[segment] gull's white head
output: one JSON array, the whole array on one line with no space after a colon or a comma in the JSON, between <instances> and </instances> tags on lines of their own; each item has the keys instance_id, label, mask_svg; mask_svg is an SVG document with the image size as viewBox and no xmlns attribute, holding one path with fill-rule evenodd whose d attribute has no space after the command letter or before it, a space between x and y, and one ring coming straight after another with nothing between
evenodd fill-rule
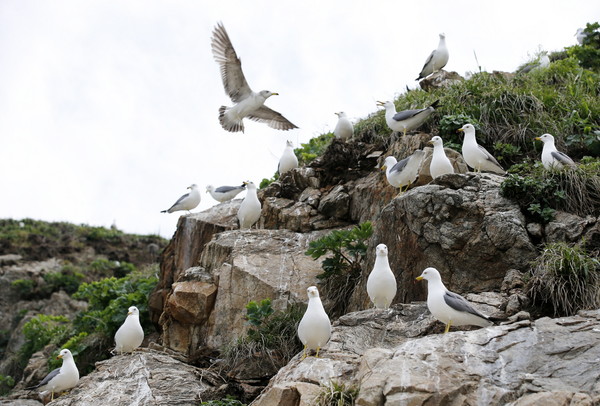
<instances>
[{"instance_id":1,"label":"gull's white head","mask_svg":"<svg viewBox=\"0 0 600 406\"><path fill-rule=\"evenodd\" d=\"M340 118L346 117L346 113L342 111L334 113L335 114Z\"/></svg>"},{"instance_id":2,"label":"gull's white head","mask_svg":"<svg viewBox=\"0 0 600 406\"><path fill-rule=\"evenodd\" d=\"M388 254L388 249L386 245L382 243L383 244L379 244L376 248L376 255L379 256L387 256Z\"/></svg>"},{"instance_id":3,"label":"gull's white head","mask_svg":"<svg viewBox=\"0 0 600 406\"><path fill-rule=\"evenodd\" d=\"M137 307L136 306L132 306L128 308L128 315L134 315L139 316L139 311Z\"/></svg>"},{"instance_id":4,"label":"gull's white head","mask_svg":"<svg viewBox=\"0 0 600 406\"><path fill-rule=\"evenodd\" d=\"M207 185L206 188L206 193L213 192L215 189L213 185Z\"/></svg>"},{"instance_id":5,"label":"gull's white head","mask_svg":"<svg viewBox=\"0 0 600 406\"><path fill-rule=\"evenodd\" d=\"M286 141L286 146L289 147L293 148L293 142L289 140Z\"/></svg>"},{"instance_id":6,"label":"gull's white head","mask_svg":"<svg viewBox=\"0 0 600 406\"><path fill-rule=\"evenodd\" d=\"M316 286L311 286L307 288L307 294L309 298L319 298L319 294L318 290Z\"/></svg>"},{"instance_id":7,"label":"gull's white head","mask_svg":"<svg viewBox=\"0 0 600 406\"><path fill-rule=\"evenodd\" d=\"M57 357L57 359L68 359L72 358L72 353L67 349L62 349Z\"/></svg>"},{"instance_id":8,"label":"gull's white head","mask_svg":"<svg viewBox=\"0 0 600 406\"><path fill-rule=\"evenodd\" d=\"M445 33L440 33L439 36L440 40L446 39L445 38Z\"/></svg>"},{"instance_id":9,"label":"gull's white head","mask_svg":"<svg viewBox=\"0 0 600 406\"><path fill-rule=\"evenodd\" d=\"M382 165L381 170L385 170L394 166L397 162L396 158L392 156L389 156L385 158L383 166Z\"/></svg>"},{"instance_id":10,"label":"gull's white head","mask_svg":"<svg viewBox=\"0 0 600 406\"><path fill-rule=\"evenodd\" d=\"M248 190L256 190L256 188L255 184L251 181L244 181L243 184L243 186L246 186Z\"/></svg>"},{"instance_id":11,"label":"gull's white head","mask_svg":"<svg viewBox=\"0 0 600 406\"><path fill-rule=\"evenodd\" d=\"M395 105L390 101L384 101L386 102L378 101L377 100L377 105L379 106L383 106L386 110L390 108L391 108L395 109Z\"/></svg>"},{"instance_id":12,"label":"gull's white head","mask_svg":"<svg viewBox=\"0 0 600 406\"><path fill-rule=\"evenodd\" d=\"M275 95L279 95L278 93L269 91L267 90L263 90L259 92L259 95L265 99L265 100L271 96Z\"/></svg>"},{"instance_id":13,"label":"gull's white head","mask_svg":"<svg viewBox=\"0 0 600 406\"><path fill-rule=\"evenodd\" d=\"M188 185L187 189L195 190L199 187L195 184L193 184L189 186Z\"/></svg>"},{"instance_id":14,"label":"gull's white head","mask_svg":"<svg viewBox=\"0 0 600 406\"><path fill-rule=\"evenodd\" d=\"M537 137L534 139L542 141L544 144L549 143L553 145L554 143L554 137L550 134L546 133L539 137Z\"/></svg>"},{"instance_id":15,"label":"gull's white head","mask_svg":"<svg viewBox=\"0 0 600 406\"><path fill-rule=\"evenodd\" d=\"M428 142L434 145L434 147L443 147L443 142L440 136L435 136Z\"/></svg>"},{"instance_id":16,"label":"gull's white head","mask_svg":"<svg viewBox=\"0 0 600 406\"><path fill-rule=\"evenodd\" d=\"M464 126L457 130L460 132L464 132L465 134L465 136L475 135L475 128L472 124L468 123L469 124L462 125Z\"/></svg>"},{"instance_id":17,"label":"gull's white head","mask_svg":"<svg viewBox=\"0 0 600 406\"><path fill-rule=\"evenodd\" d=\"M437 269L436 269L432 267L428 267L423 271L421 275L416 278L416 280L422 280L424 279L428 281L432 281L437 280L441 281L441 277Z\"/></svg>"}]
</instances>

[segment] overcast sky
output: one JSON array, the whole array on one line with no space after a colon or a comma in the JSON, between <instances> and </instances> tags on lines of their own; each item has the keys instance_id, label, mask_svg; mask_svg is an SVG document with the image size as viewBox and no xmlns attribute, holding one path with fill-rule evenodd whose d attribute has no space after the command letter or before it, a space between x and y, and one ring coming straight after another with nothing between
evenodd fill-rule
<instances>
[{"instance_id":1,"label":"overcast sky","mask_svg":"<svg viewBox=\"0 0 600 406\"><path fill-rule=\"evenodd\" d=\"M511 71L541 50L558 50L575 43L575 29L600 19L600 1L586 1L294 1L103 0L99 1L73 0L1 0L0 13L0 218L29 218L103 226L115 225L124 232L172 236L180 213L162 214L194 182L202 189L201 211L217 203L204 190L207 184L233 185L272 177L287 139L297 145L334 128L337 118L333 112L345 111L353 122L377 110L376 101L392 99L407 87L415 88L415 80L428 54L437 46L439 33L445 32L450 58L446 69L461 73L478 70L474 50L483 69ZM218 65L213 60L210 45L211 32L218 21L223 21L243 66L246 79L254 91L266 89L280 93L266 102L301 128L286 132L272 130L263 124L246 121L246 133L226 133L218 123L218 106L231 104L222 87Z\"/></svg>"}]
</instances>

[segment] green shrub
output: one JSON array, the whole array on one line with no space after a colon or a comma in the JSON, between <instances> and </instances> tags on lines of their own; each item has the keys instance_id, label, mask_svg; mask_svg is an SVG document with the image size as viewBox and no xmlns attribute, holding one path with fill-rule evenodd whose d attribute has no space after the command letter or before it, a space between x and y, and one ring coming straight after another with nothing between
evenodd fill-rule
<instances>
[{"instance_id":1,"label":"green shrub","mask_svg":"<svg viewBox=\"0 0 600 406\"><path fill-rule=\"evenodd\" d=\"M354 386L347 386L343 383L334 382L332 381L328 386L324 386L321 392L318 396L315 402L315 406L353 406L359 393L359 389Z\"/></svg>"},{"instance_id":2,"label":"green shrub","mask_svg":"<svg viewBox=\"0 0 600 406\"><path fill-rule=\"evenodd\" d=\"M7 376L0 374L0 396L4 396L9 393L12 388L13 388L15 384L15 380L10 376Z\"/></svg>"},{"instance_id":3,"label":"green shrub","mask_svg":"<svg viewBox=\"0 0 600 406\"><path fill-rule=\"evenodd\" d=\"M228 395L227 397L220 400L214 400L202 402L201 401L200 406L246 406L246 404Z\"/></svg>"},{"instance_id":4,"label":"green shrub","mask_svg":"<svg viewBox=\"0 0 600 406\"><path fill-rule=\"evenodd\" d=\"M595 309L600 307L600 261L596 258L589 255L583 247L583 243L574 245L561 242L548 244L544 248L542 253L532 264L531 277L528 283L528 294L534 303L553 308L551 313L555 316L570 316L583 309Z\"/></svg>"},{"instance_id":5,"label":"green shrub","mask_svg":"<svg viewBox=\"0 0 600 406\"><path fill-rule=\"evenodd\" d=\"M325 151L331 142L334 137L333 133L325 133L311 139L310 139L308 143L301 144L301 147L294 150L295 155L298 156L299 166L304 166L308 164L317 157L322 155Z\"/></svg>"},{"instance_id":6,"label":"green shrub","mask_svg":"<svg viewBox=\"0 0 600 406\"><path fill-rule=\"evenodd\" d=\"M66 317L60 316L53 316L40 314L24 324L22 331L26 341L20 350L21 359L25 361L29 359L33 353L42 349L47 345L51 343L58 344L64 342L71 332L71 326L69 321Z\"/></svg>"},{"instance_id":7,"label":"green shrub","mask_svg":"<svg viewBox=\"0 0 600 406\"><path fill-rule=\"evenodd\" d=\"M43 278L46 283L44 290L47 294L57 291L62 290L69 294L75 293L85 276L78 270L78 268L71 265L65 265L60 272L47 273L43 275Z\"/></svg>"},{"instance_id":8,"label":"green shrub","mask_svg":"<svg viewBox=\"0 0 600 406\"><path fill-rule=\"evenodd\" d=\"M579 62L582 67L598 71L600 70L600 33L598 30L600 26L599 22L591 23L586 24L586 28L583 30L586 35L583 41L583 44L574 46L567 48L568 54L573 56L578 59Z\"/></svg>"},{"instance_id":9,"label":"green shrub","mask_svg":"<svg viewBox=\"0 0 600 406\"><path fill-rule=\"evenodd\" d=\"M328 255L322 262L323 273L317 276L321 280L324 296L333 302L329 314L335 317L345 314L348 302L361 275L362 262L367 252L367 240L371 237L373 230L370 222L366 222L347 230L335 230L321 238L310 242L306 254L315 259Z\"/></svg>"},{"instance_id":10,"label":"green shrub","mask_svg":"<svg viewBox=\"0 0 600 406\"><path fill-rule=\"evenodd\" d=\"M12 282L11 285L14 289L15 288L20 298L27 300L31 298L34 294L36 286L35 282L31 279L17 279Z\"/></svg>"}]
</instances>

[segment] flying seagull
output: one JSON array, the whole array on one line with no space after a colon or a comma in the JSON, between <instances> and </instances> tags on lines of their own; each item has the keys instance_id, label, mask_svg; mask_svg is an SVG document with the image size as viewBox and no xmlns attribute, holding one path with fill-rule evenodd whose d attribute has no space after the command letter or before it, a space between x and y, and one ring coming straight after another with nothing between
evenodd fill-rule
<instances>
[{"instance_id":1,"label":"flying seagull","mask_svg":"<svg viewBox=\"0 0 600 406\"><path fill-rule=\"evenodd\" d=\"M397 112L394 103L390 101L383 102L381 101L377 101L377 105L385 107L385 116L388 127L394 131L403 132L403 135L406 135L407 131L411 131L417 128L424 123L427 119L435 110L439 103L439 99L426 108L406 110Z\"/></svg>"},{"instance_id":2,"label":"flying seagull","mask_svg":"<svg viewBox=\"0 0 600 406\"><path fill-rule=\"evenodd\" d=\"M462 147L462 154L466 163L477 172L487 171L503 175L506 173L505 171L494 157L483 147L476 142L475 129L472 124L466 124L461 128L457 130L464 133L464 137Z\"/></svg>"},{"instance_id":3,"label":"flying seagull","mask_svg":"<svg viewBox=\"0 0 600 406\"><path fill-rule=\"evenodd\" d=\"M444 150L442 138L438 136L434 136L429 142L429 143L433 144L433 152L431 161L430 166L430 171L431 177L435 179L439 176L450 173L454 173L454 169L451 162L447 157Z\"/></svg>"},{"instance_id":4,"label":"flying seagull","mask_svg":"<svg viewBox=\"0 0 600 406\"><path fill-rule=\"evenodd\" d=\"M62 349L57 357L59 359L63 360L61 367L53 370L36 386L29 389L39 389L42 391L51 391L51 400L54 400L54 394L69 390L77 385L79 378L79 373L70 350L66 349Z\"/></svg>"},{"instance_id":5,"label":"flying seagull","mask_svg":"<svg viewBox=\"0 0 600 406\"><path fill-rule=\"evenodd\" d=\"M446 324L445 333L449 331L451 325L457 326L466 325L476 325L482 327L487 327L493 324L489 317L482 314L469 303L465 298L460 295L447 290L437 269L430 267L424 270L421 275L416 278L418 280L428 280L428 285L427 306L432 315L438 320Z\"/></svg>"},{"instance_id":6,"label":"flying seagull","mask_svg":"<svg viewBox=\"0 0 600 406\"><path fill-rule=\"evenodd\" d=\"M307 294L309 299L307 309L300 322L297 329L298 336L304 347L303 355L302 359L306 358L307 354L307 350L315 350L318 359L320 349L328 342L331 335L331 325L330 320L324 309L323 305L321 301L317 287L313 286L307 288Z\"/></svg>"},{"instance_id":7,"label":"flying seagull","mask_svg":"<svg viewBox=\"0 0 600 406\"><path fill-rule=\"evenodd\" d=\"M437 48L430 54L425 63L419 76L416 80L420 80L437 71L442 69L447 63L449 58L449 54L446 46L445 39L445 34L441 33L439 36L440 40Z\"/></svg>"},{"instance_id":8,"label":"flying seagull","mask_svg":"<svg viewBox=\"0 0 600 406\"><path fill-rule=\"evenodd\" d=\"M419 168L425 156L425 152L419 149L415 151L412 155L397 162L396 158L392 156L385 157L384 164L381 169L386 171L386 177L390 185L400 189L400 193L404 192L402 187L406 186L406 189L416 180Z\"/></svg>"},{"instance_id":9,"label":"flying seagull","mask_svg":"<svg viewBox=\"0 0 600 406\"><path fill-rule=\"evenodd\" d=\"M237 56L230 39L222 23L218 23L213 32L211 45L214 58L220 67L222 81L226 92L235 104L231 107L221 106L219 110L219 121L224 129L231 132L244 132L243 118L247 117L252 120L264 123L270 127L279 130L289 130L297 127L279 113L263 105L268 97L279 94L266 90L256 93L251 90L244 76L241 66L241 59Z\"/></svg>"},{"instance_id":10,"label":"flying seagull","mask_svg":"<svg viewBox=\"0 0 600 406\"><path fill-rule=\"evenodd\" d=\"M338 121L334 130L334 134L336 138L346 140L351 138L354 134L354 129L353 125L347 117L345 112L337 112L335 113L338 117Z\"/></svg>"},{"instance_id":11,"label":"flying seagull","mask_svg":"<svg viewBox=\"0 0 600 406\"><path fill-rule=\"evenodd\" d=\"M575 163L570 157L563 153L557 150L555 146L554 137L550 134L544 134L541 136L534 139L544 142L541 158L544 168L548 170L553 168L558 169L562 168L565 166L576 167Z\"/></svg>"},{"instance_id":12,"label":"flying seagull","mask_svg":"<svg viewBox=\"0 0 600 406\"><path fill-rule=\"evenodd\" d=\"M214 199L222 203L231 200L237 196L241 191L245 190L246 186L247 185L243 184L239 186L221 186L216 188L212 185L208 185L206 188L206 192L210 194Z\"/></svg>"},{"instance_id":13,"label":"flying seagull","mask_svg":"<svg viewBox=\"0 0 600 406\"><path fill-rule=\"evenodd\" d=\"M201 198L200 193L196 184L191 184L188 188L190 192L181 196L170 208L166 210L162 210L161 213L171 213L176 211L185 210L189 211L197 207L200 202Z\"/></svg>"}]
</instances>

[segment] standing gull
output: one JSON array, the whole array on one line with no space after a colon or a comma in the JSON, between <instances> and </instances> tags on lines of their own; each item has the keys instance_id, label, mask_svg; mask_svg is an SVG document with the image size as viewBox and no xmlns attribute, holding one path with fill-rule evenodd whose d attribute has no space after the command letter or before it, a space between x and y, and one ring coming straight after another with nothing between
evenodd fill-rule
<instances>
[{"instance_id":1,"label":"standing gull","mask_svg":"<svg viewBox=\"0 0 600 406\"><path fill-rule=\"evenodd\" d=\"M318 359L320 348L327 343L331 335L331 325L330 320L325 311L319 296L318 290L314 285L306 289L309 299L307 309L298 326L298 336L304 347L303 355L302 359L306 358L307 354L307 350L316 350L316 356Z\"/></svg>"},{"instance_id":2,"label":"standing gull","mask_svg":"<svg viewBox=\"0 0 600 406\"><path fill-rule=\"evenodd\" d=\"M263 90L257 93L253 92L246 81L241 66L241 59L237 56L230 39L222 23L218 23L213 32L211 44L214 59L219 64L223 83L226 92L234 103L233 107L221 106L219 110L219 122L225 130L232 132L244 131L243 118L247 117L252 120L264 123L270 127L279 130L289 130L297 127L280 114L263 105L268 97L279 94L267 90Z\"/></svg>"},{"instance_id":3,"label":"standing gull","mask_svg":"<svg viewBox=\"0 0 600 406\"><path fill-rule=\"evenodd\" d=\"M115 352L120 354L126 352L131 352L138 348L141 345L144 338L144 332L139 319L139 309L135 306L128 307L128 315L123 323L116 333L114 338L115 340Z\"/></svg>"},{"instance_id":4,"label":"standing gull","mask_svg":"<svg viewBox=\"0 0 600 406\"><path fill-rule=\"evenodd\" d=\"M464 132L464 138L462 148L462 154L466 163L477 172L487 171L503 175L506 173L494 157L483 147L476 142L475 129L472 124L466 124L457 131Z\"/></svg>"},{"instance_id":5,"label":"standing gull","mask_svg":"<svg viewBox=\"0 0 600 406\"><path fill-rule=\"evenodd\" d=\"M390 185L400 189L400 193L402 193L402 188L406 185L406 189L417 179L419 168L426 154L420 149L415 151L412 155L397 162L393 156L389 156L384 160L384 164L381 168L382 170L386 170L386 177Z\"/></svg>"},{"instance_id":6,"label":"standing gull","mask_svg":"<svg viewBox=\"0 0 600 406\"><path fill-rule=\"evenodd\" d=\"M416 80L420 80L437 71L442 69L447 63L449 59L449 54L446 46L445 39L445 34L441 33L439 36L440 40L437 48L430 54L425 63L419 76Z\"/></svg>"},{"instance_id":7,"label":"standing gull","mask_svg":"<svg viewBox=\"0 0 600 406\"><path fill-rule=\"evenodd\" d=\"M388 250L386 244L379 244L376 248L376 257L373 269L369 275L367 282L367 293L377 309L387 309L390 305L396 294L397 289L395 277L390 267L388 259Z\"/></svg>"},{"instance_id":8,"label":"standing gull","mask_svg":"<svg viewBox=\"0 0 600 406\"><path fill-rule=\"evenodd\" d=\"M231 200L237 196L241 191L245 190L245 184L238 186L221 186L216 188L212 185L208 185L206 188L206 192L210 194L214 199L222 203Z\"/></svg>"},{"instance_id":9,"label":"standing gull","mask_svg":"<svg viewBox=\"0 0 600 406\"><path fill-rule=\"evenodd\" d=\"M294 152L293 143L288 140L285 147L279 162L278 167L278 172L280 176L292 169L297 168L298 166L298 160Z\"/></svg>"},{"instance_id":10,"label":"standing gull","mask_svg":"<svg viewBox=\"0 0 600 406\"><path fill-rule=\"evenodd\" d=\"M447 157L444 150L442 138L438 136L434 136L429 142L433 145L433 152L431 161L430 166L430 171L431 177L435 179L439 176L450 173L454 173L454 169L450 161Z\"/></svg>"},{"instance_id":11,"label":"standing gull","mask_svg":"<svg viewBox=\"0 0 600 406\"><path fill-rule=\"evenodd\" d=\"M257 222L260 217L261 211L261 204L257 196L257 190L255 184L252 182L244 182L244 185L247 186L247 192L245 197L241 203L237 213L240 229L247 229Z\"/></svg>"},{"instance_id":12,"label":"standing gull","mask_svg":"<svg viewBox=\"0 0 600 406\"><path fill-rule=\"evenodd\" d=\"M397 112L394 103L390 101L383 102L378 100L377 105L385 107L385 116L388 127L394 131L403 132L403 135L406 135L407 131L411 131L416 129L424 123L427 119L435 110L439 103L439 99L426 108L405 110Z\"/></svg>"},{"instance_id":13,"label":"standing gull","mask_svg":"<svg viewBox=\"0 0 600 406\"><path fill-rule=\"evenodd\" d=\"M59 359L63 360L61 367L53 370L36 386L30 389L39 389L42 391L51 391L51 400L54 400L54 393L59 393L71 389L77 385L79 378L79 373L70 350L66 349L62 349L57 357Z\"/></svg>"},{"instance_id":14,"label":"standing gull","mask_svg":"<svg viewBox=\"0 0 600 406\"><path fill-rule=\"evenodd\" d=\"M555 144L554 137L550 134L544 134L541 136L534 139L539 140L544 143L541 156L542 163L545 169L549 170L553 168L558 169L562 168L565 166L576 167L575 163L570 157L556 149Z\"/></svg>"},{"instance_id":15,"label":"standing gull","mask_svg":"<svg viewBox=\"0 0 600 406\"><path fill-rule=\"evenodd\" d=\"M353 125L347 117L345 112L337 112L335 113L338 117L338 121L334 130L334 134L336 138L346 140L350 139L354 134L354 129Z\"/></svg>"},{"instance_id":16,"label":"standing gull","mask_svg":"<svg viewBox=\"0 0 600 406\"><path fill-rule=\"evenodd\" d=\"M441 279L439 272L435 268L429 267L424 270L420 276L415 279L420 280L428 280L428 285L427 306L432 315L438 320L446 324L445 333L449 331L451 325L457 326L466 325L475 325L483 327L487 327L493 324L488 317L484 315L477 310L462 296L447 290Z\"/></svg>"},{"instance_id":17,"label":"standing gull","mask_svg":"<svg viewBox=\"0 0 600 406\"><path fill-rule=\"evenodd\" d=\"M195 208L200 203L201 197L200 193L196 184L192 184L186 189L190 189L190 192L180 197L169 209L161 211L161 213L171 213L176 211L185 210L189 211Z\"/></svg>"}]
</instances>

